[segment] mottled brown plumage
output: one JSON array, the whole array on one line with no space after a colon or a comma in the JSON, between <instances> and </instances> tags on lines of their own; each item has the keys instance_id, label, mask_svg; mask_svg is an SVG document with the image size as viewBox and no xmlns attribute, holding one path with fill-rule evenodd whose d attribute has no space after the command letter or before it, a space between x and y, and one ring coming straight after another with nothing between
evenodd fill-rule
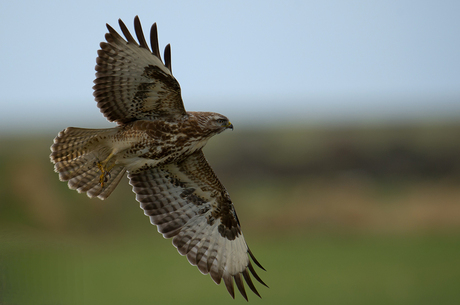
<instances>
[{"instance_id":1,"label":"mottled brown plumage","mask_svg":"<svg viewBox=\"0 0 460 305\"><path fill-rule=\"evenodd\" d=\"M265 285L256 273L249 258L262 268L250 251L244 239L234 207L228 193L205 159L202 149L210 138L233 126L225 116L210 112L186 112L182 101L180 87L171 70L171 50L169 44L165 49L165 65L161 60L158 44L156 23L152 26L150 35L151 51L145 39L138 16L133 20L138 43L120 19L119 24L126 41L111 27L107 25L109 32L105 37L107 42L102 42L98 51L94 95L98 107L106 118L117 123L117 127L106 129L88 129L69 127L59 133L51 147L51 159L61 181L68 181L69 188L85 193L90 197L108 198L126 172L142 209L165 238L170 238L181 255L185 255L192 265L196 265L203 274L209 274L218 285L223 280L230 294L234 297L234 281L242 295L247 299L243 279L254 293L260 296L251 280L250 273L261 283Z\"/></svg>"}]
</instances>

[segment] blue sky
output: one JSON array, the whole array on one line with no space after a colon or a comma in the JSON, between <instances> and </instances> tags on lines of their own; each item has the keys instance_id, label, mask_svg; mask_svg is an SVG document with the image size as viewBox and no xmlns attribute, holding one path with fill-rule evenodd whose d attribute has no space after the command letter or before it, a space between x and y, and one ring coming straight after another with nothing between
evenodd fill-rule
<instances>
[{"instance_id":1,"label":"blue sky","mask_svg":"<svg viewBox=\"0 0 460 305\"><path fill-rule=\"evenodd\" d=\"M280 118L298 122L369 121L377 119L395 119L460 117L460 1L452 1L252 1L19 1L1 3L0 16L1 54L0 79L2 86L0 100L3 110L0 114L0 128L5 131L14 127L18 119L31 125L43 128L68 125L94 127L108 126L96 107L92 94L96 53L106 31L105 23L109 23L118 30L117 19L121 18L132 31L134 16L138 14L147 33L153 21L158 23L160 48L171 42L173 74L180 81L186 110L203 110L220 112L229 116L233 122L269 122Z\"/></svg>"}]
</instances>

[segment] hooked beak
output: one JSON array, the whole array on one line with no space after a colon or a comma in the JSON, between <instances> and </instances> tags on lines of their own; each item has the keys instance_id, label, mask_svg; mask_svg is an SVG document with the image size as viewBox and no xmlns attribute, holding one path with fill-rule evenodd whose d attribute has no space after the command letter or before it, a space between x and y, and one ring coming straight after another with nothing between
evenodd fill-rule
<instances>
[{"instance_id":1,"label":"hooked beak","mask_svg":"<svg viewBox=\"0 0 460 305\"><path fill-rule=\"evenodd\" d=\"M233 124L230 123L232 122L228 122L226 126L224 126L228 129L231 129L233 132Z\"/></svg>"}]
</instances>

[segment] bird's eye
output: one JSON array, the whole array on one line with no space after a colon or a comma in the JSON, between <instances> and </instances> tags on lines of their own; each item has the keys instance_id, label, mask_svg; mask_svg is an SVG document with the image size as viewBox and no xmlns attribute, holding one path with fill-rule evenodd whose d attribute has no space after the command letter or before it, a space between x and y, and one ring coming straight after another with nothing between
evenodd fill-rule
<instances>
[{"instance_id":1,"label":"bird's eye","mask_svg":"<svg viewBox=\"0 0 460 305\"><path fill-rule=\"evenodd\" d=\"M223 124L227 121L224 119L217 119L217 123L222 124Z\"/></svg>"}]
</instances>

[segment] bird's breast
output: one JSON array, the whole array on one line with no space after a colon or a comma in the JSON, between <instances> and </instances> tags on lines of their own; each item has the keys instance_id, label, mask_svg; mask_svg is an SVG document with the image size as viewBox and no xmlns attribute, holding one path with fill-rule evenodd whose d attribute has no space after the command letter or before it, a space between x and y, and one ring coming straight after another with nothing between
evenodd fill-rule
<instances>
[{"instance_id":1,"label":"bird's breast","mask_svg":"<svg viewBox=\"0 0 460 305\"><path fill-rule=\"evenodd\" d=\"M163 164L178 162L186 159L187 157L205 146L207 139L199 134L193 134L189 128L184 128L181 124L161 121L137 121L132 124L131 128L126 128L123 132L123 136L120 137L124 143L129 143L128 148L118 154L118 163L124 164L127 168L132 170L137 168L154 167Z\"/></svg>"}]
</instances>

